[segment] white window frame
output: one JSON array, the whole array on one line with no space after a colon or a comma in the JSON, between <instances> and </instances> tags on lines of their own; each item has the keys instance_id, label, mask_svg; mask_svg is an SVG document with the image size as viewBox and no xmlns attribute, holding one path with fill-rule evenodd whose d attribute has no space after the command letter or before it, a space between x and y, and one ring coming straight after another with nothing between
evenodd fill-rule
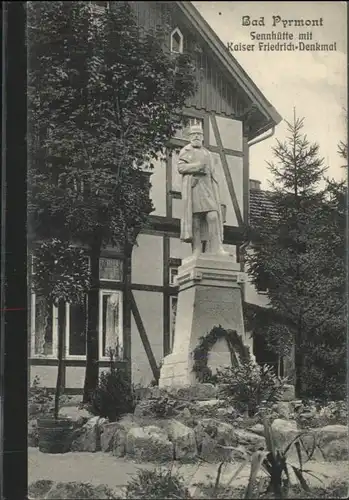
<instances>
[{"instance_id":1,"label":"white window frame","mask_svg":"<svg viewBox=\"0 0 349 500\"><path fill-rule=\"evenodd\" d=\"M110 7L110 2L108 1L106 2L106 6L97 5L96 3L91 0L89 2L91 10L93 11L99 13L97 12L101 12L105 9L109 9Z\"/></svg>"},{"instance_id":2,"label":"white window frame","mask_svg":"<svg viewBox=\"0 0 349 500\"><path fill-rule=\"evenodd\" d=\"M123 272L122 259L120 258L107 257L101 256L99 260L99 275L101 274L100 267L100 262L102 259L119 261L121 264L121 273L120 271L121 276L120 279L114 280L116 279L102 278L100 276L100 280L103 281L115 283L121 283L123 279Z\"/></svg>"},{"instance_id":3,"label":"white window frame","mask_svg":"<svg viewBox=\"0 0 349 500\"><path fill-rule=\"evenodd\" d=\"M183 42L184 38L182 33L178 27L177 27L172 31L170 41L171 39L171 43L170 45L172 54L173 53L183 53ZM180 39L179 44L179 50L174 50L173 45L173 38L175 34L178 34Z\"/></svg>"},{"instance_id":4,"label":"white window frame","mask_svg":"<svg viewBox=\"0 0 349 500\"><path fill-rule=\"evenodd\" d=\"M58 355L58 309L54 304L52 307L52 354L45 354L35 353L35 336L36 302L36 294L32 292L31 297L31 334L31 359L57 359Z\"/></svg>"},{"instance_id":5,"label":"white window frame","mask_svg":"<svg viewBox=\"0 0 349 500\"><path fill-rule=\"evenodd\" d=\"M119 298L119 303L120 307L119 314L119 329L120 333L119 340L119 345L122 351L121 355L123 358L123 295L122 291L113 289L106 289L104 288L99 290L99 361L109 361L109 357L103 354L103 296L111 294L118 294Z\"/></svg>"},{"instance_id":6,"label":"white window frame","mask_svg":"<svg viewBox=\"0 0 349 500\"><path fill-rule=\"evenodd\" d=\"M66 302L65 307L66 320L65 323L65 359L76 360L86 360L86 353L85 355L77 355L69 354L70 331L70 304ZM88 305L88 297L86 297L86 313L87 315ZM86 333L86 341L85 339L86 347L86 352L87 354L87 330Z\"/></svg>"}]
</instances>

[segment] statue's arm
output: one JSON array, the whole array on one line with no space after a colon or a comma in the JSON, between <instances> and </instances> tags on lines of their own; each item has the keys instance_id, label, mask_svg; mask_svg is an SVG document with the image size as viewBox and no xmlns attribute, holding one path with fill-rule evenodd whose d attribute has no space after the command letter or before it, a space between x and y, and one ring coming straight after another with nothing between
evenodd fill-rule
<instances>
[{"instance_id":1,"label":"statue's arm","mask_svg":"<svg viewBox=\"0 0 349 500\"><path fill-rule=\"evenodd\" d=\"M187 163L182 159L179 159L178 164L178 172L183 175L190 174L198 174L205 175L205 165L203 165L199 162Z\"/></svg>"}]
</instances>

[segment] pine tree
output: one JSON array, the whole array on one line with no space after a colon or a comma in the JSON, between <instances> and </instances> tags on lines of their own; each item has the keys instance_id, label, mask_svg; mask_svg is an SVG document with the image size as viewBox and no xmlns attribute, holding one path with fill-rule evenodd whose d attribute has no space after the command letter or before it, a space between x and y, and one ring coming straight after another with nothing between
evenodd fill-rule
<instances>
[{"instance_id":1,"label":"pine tree","mask_svg":"<svg viewBox=\"0 0 349 500\"><path fill-rule=\"evenodd\" d=\"M294 344L295 360L295 386L297 395L301 396L305 389L305 348L313 343L313 339L326 329L333 327L344 308L344 292L345 288L344 269L343 239L340 235L341 227L336 212L328 201L327 190L318 188L326 170L319 155L319 146L315 143L311 144L302 132L305 120L294 117L293 124L288 123L289 136L284 144L279 141L273 151L277 161L269 164L269 168L275 179L271 186L270 197L275 210L274 214L264 212L254 226L254 252L247 258L249 271L255 285L260 286L261 282L267 287L270 306L282 320L285 342L290 338ZM271 333L275 335L275 324Z\"/></svg>"},{"instance_id":2,"label":"pine tree","mask_svg":"<svg viewBox=\"0 0 349 500\"><path fill-rule=\"evenodd\" d=\"M139 26L128 2L112 2L112 8L96 14L90 9L90 2L44 2L28 2L28 75L29 219L29 232L32 240L57 237L65 241L77 241L87 247L90 258L92 286L88 296L87 360L84 398L86 402L98 382L98 312L99 260L103 246L110 244L119 246L128 257L138 233L145 224L153 208L149 195L149 175L144 174L144 165L150 168L182 122L179 112L197 87L190 56L185 54L173 55L166 48L164 35L168 27L146 30Z\"/></svg>"}]
</instances>

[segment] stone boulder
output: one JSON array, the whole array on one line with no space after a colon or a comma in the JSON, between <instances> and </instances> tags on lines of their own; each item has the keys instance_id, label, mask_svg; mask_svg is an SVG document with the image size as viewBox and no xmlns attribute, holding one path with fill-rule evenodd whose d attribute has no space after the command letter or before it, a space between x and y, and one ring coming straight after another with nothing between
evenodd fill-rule
<instances>
[{"instance_id":1,"label":"stone boulder","mask_svg":"<svg viewBox=\"0 0 349 500\"><path fill-rule=\"evenodd\" d=\"M167 387L166 390L169 396L179 399L189 401L202 400L200 401L216 399L217 395L217 388L215 385L208 383L198 383L194 385L173 387Z\"/></svg>"},{"instance_id":2,"label":"stone boulder","mask_svg":"<svg viewBox=\"0 0 349 500\"><path fill-rule=\"evenodd\" d=\"M129 430L126 437L126 454L140 462L164 462L173 460L174 454L173 444L169 440L166 432L161 428L154 426L148 426L144 427L134 427Z\"/></svg>"},{"instance_id":3,"label":"stone boulder","mask_svg":"<svg viewBox=\"0 0 349 500\"><path fill-rule=\"evenodd\" d=\"M301 432L298 428L296 420L287 420L278 418L274 419L271 425L271 428L275 442L276 447L282 450L287 446L289 442L293 439Z\"/></svg>"},{"instance_id":4,"label":"stone boulder","mask_svg":"<svg viewBox=\"0 0 349 500\"><path fill-rule=\"evenodd\" d=\"M114 445L114 441L115 435L118 430L119 427L118 422L110 422L112 423L107 423L105 424L101 427L100 436L101 451L106 452L111 452L113 449Z\"/></svg>"},{"instance_id":5,"label":"stone boulder","mask_svg":"<svg viewBox=\"0 0 349 500\"><path fill-rule=\"evenodd\" d=\"M286 384L285 384L283 388L283 393L280 400L289 402L294 400L295 398L295 389L294 385Z\"/></svg>"},{"instance_id":6,"label":"stone boulder","mask_svg":"<svg viewBox=\"0 0 349 500\"><path fill-rule=\"evenodd\" d=\"M318 444L322 447L326 445L332 441L342 440L348 443L348 427L344 425L328 425L323 427L316 430L318 440Z\"/></svg>"},{"instance_id":7,"label":"stone boulder","mask_svg":"<svg viewBox=\"0 0 349 500\"><path fill-rule=\"evenodd\" d=\"M278 416L279 418L289 420L293 414L292 407L290 403L285 401L281 401L277 403L276 402L274 406L273 404L273 409Z\"/></svg>"},{"instance_id":8,"label":"stone boulder","mask_svg":"<svg viewBox=\"0 0 349 500\"><path fill-rule=\"evenodd\" d=\"M118 421L113 423L103 441L103 445L108 447L111 446L111 450L113 455L117 457L121 457L125 456L126 452L126 440L127 434L129 430L135 427L139 427L139 424L134 416L130 414L123 417ZM102 443L102 435L101 437L101 445Z\"/></svg>"},{"instance_id":9,"label":"stone boulder","mask_svg":"<svg viewBox=\"0 0 349 500\"><path fill-rule=\"evenodd\" d=\"M266 449L266 442L264 437L252 432L247 431L249 430L238 429L234 429L233 440L233 445L238 446L243 446L248 452L252 453L256 451L261 448Z\"/></svg>"},{"instance_id":10,"label":"stone boulder","mask_svg":"<svg viewBox=\"0 0 349 500\"><path fill-rule=\"evenodd\" d=\"M339 439L329 442L321 448L325 460L330 461L347 461L349 458L349 445L347 440Z\"/></svg>"},{"instance_id":11,"label":"stone boulder","mask_svg":"<svg viewBox=\"0 0 349 500\"><path fill-rule=\"evenodd\" d=\"M75 427L79 427L85 425L89 419L93 418L93 414L86 409L74 406L62 406L59 412L59 416L71 419Z\"/></svg>"},{"instance_id":12,"label":"stone boulder","mask_svg":"<svg viewBox=\"0 0 349 500\"><path fill-rule=\"evenodd\" d=\"M169 440L173 443L174 451L174 457L176 460L187 461L192 461L197 455L197 446L196 441L195 434L194 430L188 427L182 423L176 420L170 420L166 425L166 429L168 436Z\"/></svg>"},{"instance_id":13,"label":"stone boulder","mask_svg":"<svg viewBox=\"0 0 349 500\"><path fill-rule=\"evenodd\" d=\"M232 406L228 406L226 407L222 407L215 409L217 417L217 418L226 419L232 420L232 419L236 418L237 414L237 413L236 409Z\"/></svg>"},{"instance_id":14,"label":"stone boulder","mask_svg":"<svg viewBox=\"0 0 349 500\"><path fill-rule=\"evenodd\" d=\"M71 451L88 452L95 452L100 451L100 430L101 426L105 420L97 416L95 416L87 421L82 427L75 430L72 437Z\"/></svg>"},{"instance_id":15,"label":"stone boulder","mask_svg":"<svg viewBox=\"0 0 349 500\"><path fill-rule=\"evenodd\" d=\"M264 425L260 423L256 423L256 424L249 428L248 427L248 431L258 435L260 436L264 436L265 431L264 430Z\"/></svg>"},{"instance_id":16,"label":"stone boulder","mask_svg":"<svg viewBox=\"0 0 349 500\"><path fill-rule=\"evenodd\" d=\"M232 425L213 418L207 418L199 421L198 425L194 428L199 455L204 459L211 462L215 462L230 459L234 450L233 450L238 444L237 440L234 435L235 429Z\"/></svg>"},{"instance_id":17,"label":"stone boulder","mask_svg":"<svg viewBox=\"0 0 349 500\"><path fill-rule=\"evenodd\" d=\"M320 459L321 461L322 456L317 446L318 440L316 430L312 429L306 430L299 429L296 421L292 420L275 419L271 426L274 443L277 449L284 452L291 442L298 436L303 444L300 447L301 455L303 460L308 460L310 454L313 459ZM289 458L298 460L298 452L293 441L287 452Z\"/></svg>"}]
</instances>

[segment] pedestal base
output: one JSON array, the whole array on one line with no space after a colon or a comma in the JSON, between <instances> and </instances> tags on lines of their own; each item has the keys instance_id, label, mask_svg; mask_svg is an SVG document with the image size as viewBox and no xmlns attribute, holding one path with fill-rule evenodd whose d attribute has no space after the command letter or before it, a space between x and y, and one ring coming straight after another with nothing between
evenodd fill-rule
<instances>
[{"instance_id":1,"label":"pedestal base","mask_svg":"<svg viewBox=\"0 0 349 500\"><path fill-rule=\"evenodd\" d=\"M232 329L242 336L245 343L249 345L252 354L252 347L250 339L245 338L240 284L241 274L239 265L233 262L230 256L221 256L205 254L198 257L185 259L178 271L177 281L179 286L179 290L173 353L165 357L160 376L159 385L161 387L193 385L197 383L196 377L193 371L193 352L200 342L200 338L205 336L216 326L220 326L225 329ZM210 357L209 367L213 370L230 364L230 353L227 342L223 341L219 344Z\"/></svg>"}]
</instances>

